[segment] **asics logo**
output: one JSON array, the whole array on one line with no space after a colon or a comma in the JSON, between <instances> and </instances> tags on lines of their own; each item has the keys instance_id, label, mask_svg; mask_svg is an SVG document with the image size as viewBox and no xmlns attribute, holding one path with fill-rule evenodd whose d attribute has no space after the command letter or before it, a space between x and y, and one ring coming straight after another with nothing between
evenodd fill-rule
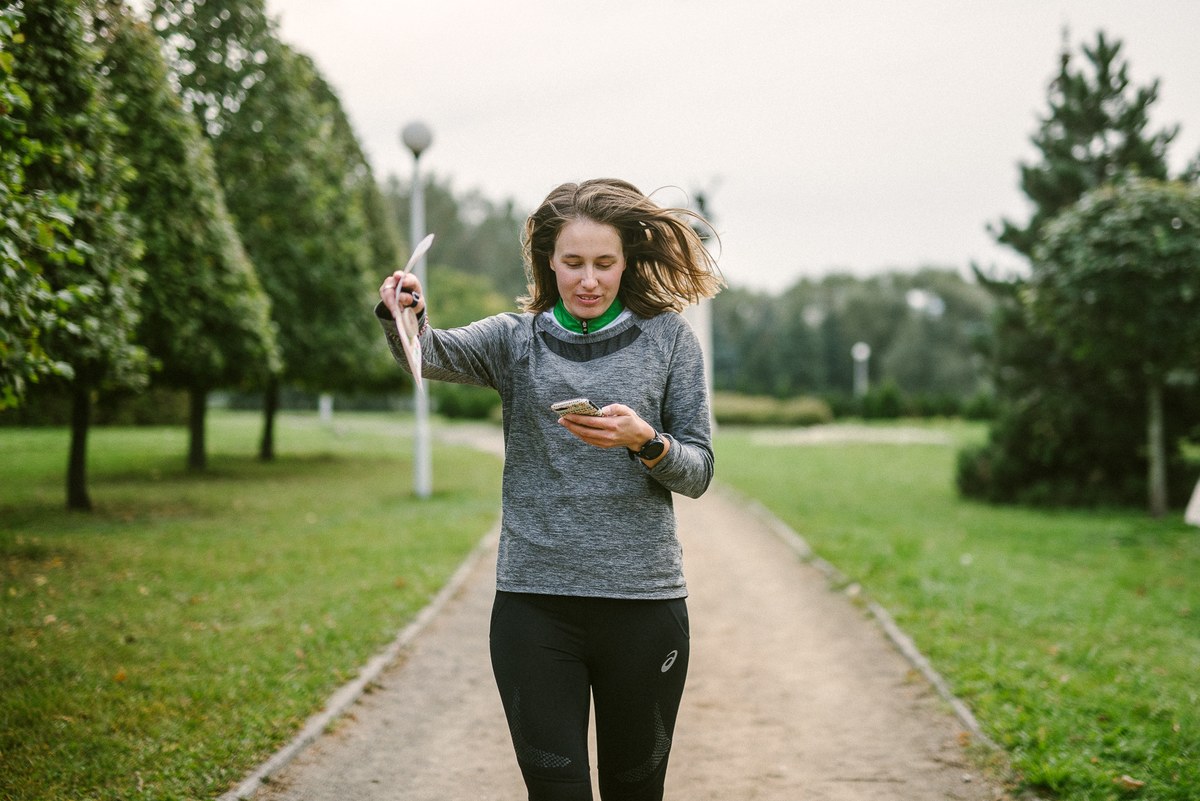
<instances>
[{"instance_id":1,"label":"asics logo","mask_svg":"<svg viewBox=\"0 0 1200 801\"><path fill-rule=\"evenodd\" d=\"M659 672L665 673L671 669L675 662L678 656L678 650L673 650L668 655L661 667Z\"/></svg>"}]
</instances>

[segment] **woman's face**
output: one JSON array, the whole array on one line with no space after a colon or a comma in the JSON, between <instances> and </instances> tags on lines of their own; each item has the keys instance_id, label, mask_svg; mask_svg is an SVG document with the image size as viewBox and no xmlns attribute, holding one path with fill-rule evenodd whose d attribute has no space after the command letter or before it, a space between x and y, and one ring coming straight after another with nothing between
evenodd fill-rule
<instances>
[{"instance_id":1,"label":"woman's face","mask_svg":"<svg viewBox=\"0 0 1200 801\"><path fill-rule=\"evenodd\" d=\"M615 227L583 218L579 218L566 223L559 232L550 261L550 266L556 277L557 288L568 312L577 319L588 320L601 316L616 299L626 265L619 233Z\"/></svg>"}]
</instances>

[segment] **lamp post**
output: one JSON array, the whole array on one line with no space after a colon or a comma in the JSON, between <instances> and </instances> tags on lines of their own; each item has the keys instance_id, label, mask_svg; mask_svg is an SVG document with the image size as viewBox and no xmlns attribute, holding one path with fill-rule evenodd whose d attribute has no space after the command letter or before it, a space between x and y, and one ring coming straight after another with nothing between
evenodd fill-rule
<instances>
[{"instance_id":1,"label":"lamp post","mask_svg":"<svg viewBox=\"0 0 1200 801\"><path fill-rule=\"evenodd\" d=\"M861 398L867 394L869 388L868 365L871 349L868 343L859 341L851 349L851 354L854 361L854 394L856 398Z\"/></svg>"},{"instance_id":2,"label":"lamp post","mask_svg":"<svg viewBox=\"0 0 1200 801\"><path fill-rule=\"evenodd\" d=\"M432 133L426 125L419 121L412 121L401 130L401 141L413 155L413 167L410 204L410 246L415 247L425 235L425 215L423 186L420 177L419 158L432 142ZM414 492L418 498L428 498L432 493L432 465L429 423L429 405L427 384L422 382L414 388L415 412L414 457ZM423 255L414 266L413 272L421 283L423 291L427 292L426 273L426 259Z\"/></svg>"},{"instance_id":3,"label":"lamp post","mask_svg":"<svg viewBox=\"0 0 1200 801\"><path fill-rule=\"evenodd\" d=\"M715 412L712 408L712 398L714 387L712 303L710 298L700 298L697 303L684 308L683 315L697 336L701 347L706 389L710 400L710 428L715 434L716 428ZM701 190L696 192L693 204L694 210L710 224L707 193ZM712 228L697 221L693 221L692 227L701 240L707 251L712 235Z\"/></svg>"}]
</instances>

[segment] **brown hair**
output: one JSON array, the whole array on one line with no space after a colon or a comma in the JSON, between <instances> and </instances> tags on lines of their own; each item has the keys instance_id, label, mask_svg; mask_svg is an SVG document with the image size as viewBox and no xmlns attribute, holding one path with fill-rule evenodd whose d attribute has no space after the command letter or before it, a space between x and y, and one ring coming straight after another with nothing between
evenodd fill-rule
<instances>
[{"instance_id":1,"label":"brown hair","mask_svg":"<svg viewBox=\"0 0 1200 801\"><path fill-rule=\"evenodd\" d=\"M550 262L560 231L566 223L580 218L615 227L621 238L626 265L618 295L624 306L640 316L649 317L668 310L681 311L686 305L717 294L724 283L715 262L691 223L711 228L705 219L691 210L660 207L630 183L617 179L592 179L579 184L565 183L554 189L526 221L522 240L528 295L517 300L525 311L536 312L551 310L560 297Z\"/></svg>"}]
</instances>

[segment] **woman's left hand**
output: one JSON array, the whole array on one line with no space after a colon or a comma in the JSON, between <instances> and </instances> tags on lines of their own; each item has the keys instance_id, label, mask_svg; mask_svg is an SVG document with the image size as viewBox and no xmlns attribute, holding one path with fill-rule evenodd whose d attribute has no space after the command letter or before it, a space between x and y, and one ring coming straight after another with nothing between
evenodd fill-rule
<instances>
[{"instance_id":1,"label":"woman's left hand","mask_svg":"<svg viewBox=\"0 0 1200 801\"><path fill-rule=\"evenodd\" d=\"M564 426L575 436L587 444L603 448L625 447L635 452L656 435L655 429L647 423L631 408L622 404L611 404L601 409L601 416L581 415L565 415L559 419L559 424ZM657 459L646 464L657 463Z\"/></svg>"}]
</instances>

